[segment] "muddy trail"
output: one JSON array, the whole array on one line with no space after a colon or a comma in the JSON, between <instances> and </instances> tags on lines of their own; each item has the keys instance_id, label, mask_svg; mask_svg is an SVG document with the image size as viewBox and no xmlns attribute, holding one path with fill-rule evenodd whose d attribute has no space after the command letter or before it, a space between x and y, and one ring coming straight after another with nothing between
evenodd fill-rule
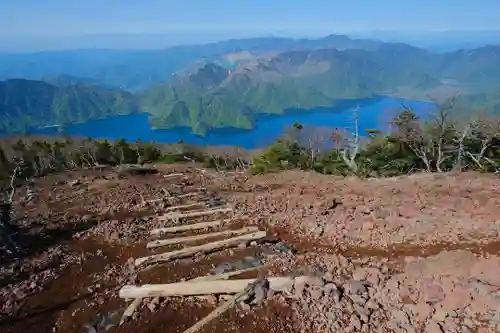
<instances>
[{"instance_id":1,"label":"muddy trail","mask_svg":"<svg viewBox=\"0 0 500 333\"><path fill-rule=\"evenodd\" d=\"M24 249L19 259L2 256L0 275L0 332L183 332L233 297L223 290L178 296L145 296L136 301L119 297L124 289L143 292L142 286L175 283L183 291L190 279L203 279L242 270L241 274L231 276L228 280L256 279L269 282L266 286L252 289L253 296L236 304L201 328L201 332L500 332L500 247L496 201L500 181L473 174L449 175L439 178L426 177L379 181L323 178L306 173L289 172L278 176L252 177L239 173L216 173L194 166L159 166L154 172L141 174L114 169L75 171L37 179L35 200L27 202L19 190L15 214L18 231L14 239ZM269 277L287 277L286 287L275 288ZM124 311L135 302L135 312L120 325ZM158 232L159 228L182 228L201 224L206 227ZM220 244L233 239L231 244Z\"/></svg>"}]
</instances>

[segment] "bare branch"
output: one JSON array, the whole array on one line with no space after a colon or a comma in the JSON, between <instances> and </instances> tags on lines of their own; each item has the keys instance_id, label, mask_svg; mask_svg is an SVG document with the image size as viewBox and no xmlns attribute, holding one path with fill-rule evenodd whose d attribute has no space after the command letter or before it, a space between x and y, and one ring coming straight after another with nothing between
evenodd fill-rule
<instances>
[{"instance_id":1,"label":"bare branch","mask_svg":"<svg viewBox=\"0 0 500 333\"><path fill-rule=\"evenodd\" d=\"M20 170L20 166L16 166L14 170L13 171L10 182L10 189L11 191L9 195L9 203L12 204L15 193L15 188L16 190L15 183L17 176Z\"/></svg>"},{"instance_id":2,"label":"bare branch","mask_svg":"<svg viewBox=\"0 0 500 333\"><path fill-rule=\"evenodd\" d=\"M347 141L348 141L347 146L343 148L342 153L342 157L346 165L347 165L351 172L356 173L358 172L358 167L355 160L359 152L360 147L359 128L359 105L354 111L354 124L355 128L354 129L353 138L348 138Z\"/></svg>"},{"instance_id":3,"label":"bare branch","mask_svg":"<svg viewBox=\"0 0 500 333\"><path fill-rule=\"evenodd\" d=\"M465 148L466 150L464 143L465 138L469 135L470 131L470 126L468 123L464 128L462 132L462 134L458 140L458 147L457 156L454 164L453 169L457 170L461 170L462 168L463 157L464 157L466 153Z\"/></svg>"},{"instance_id":4,"label":"bare branch","mask_svg":"<svg viewBox=\"0 0 500 333\"><path fill-rule=\"evenodd\" d=\"M476 116L472 121L470 126L471 128L471 138L476 141L480 142L480 148L478 153L474 154L468 150L467 154L478 166L479 168L484 169L482 162L493 141L493 139L499 135L500 131L500 119L497 117L482 113Z\"/></svg>"}]
</instances>

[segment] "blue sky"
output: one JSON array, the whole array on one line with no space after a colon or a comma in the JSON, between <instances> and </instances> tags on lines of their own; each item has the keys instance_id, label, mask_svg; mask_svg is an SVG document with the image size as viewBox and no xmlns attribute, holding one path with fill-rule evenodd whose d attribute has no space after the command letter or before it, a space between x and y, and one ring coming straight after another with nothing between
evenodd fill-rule
<instances>
[{"instance_id":1,"label":"blue sky","mask_svg":"<svg viewBox=\"0 0 500 333\"><path fill-rule=\"evenodd\" d=\"M0 37L67 36L90 34L140 34L147 33L170 34L204 34L224 37L229 36L272 34L303 36L322 35L335 32L343 33L378 30L422 31L435 30L472 30L481 29L500 30L500 0L313 0L117 0L0 0Z\"/></svg>"}]
</instances>

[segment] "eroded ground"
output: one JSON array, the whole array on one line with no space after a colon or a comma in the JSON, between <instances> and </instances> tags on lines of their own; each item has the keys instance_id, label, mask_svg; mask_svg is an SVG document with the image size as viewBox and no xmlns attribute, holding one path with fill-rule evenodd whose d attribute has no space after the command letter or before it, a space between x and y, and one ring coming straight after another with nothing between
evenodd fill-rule
<instances>
[{"instance_id":1,"label":"eroded ground","mask_svg":"<svg viewBox=\"0 0 500 333\"><path fill-rule=\"evenodd\" d=\"M392 179L364 180L338 178L296 171L256 177L235 173L221 175L198 167L162 166L158 174L138 175L120 174L113 170L70 172L37 180L35 200L23 204L23 191L18 192L16 211L18 233L16 239L23 249L22 258L17 260L3 255L0 276L0 332L182 332L211 311L222 299L213 296L201 298L189 297L145 300L132 319L119 327L114 326L129 303L118 297L118 289L127 284L170 283L219 272L227 265L252 260L266 263L268 275L310 275L307 283L297 283L286 293L268 294L263 304L248 308L237 306L203 328L204 332L500 332L500 179L494 176L477 174L417 175ZM160 224L156 218L170 206L201 201L215 207L219 201L228 201L235 209L233 221L221 229L233 229L255 224L269 233L266 241L160 265L147 269L138 269L132 264L135 258L170 250L166 247L153 251L145 246L150 238L149 231ZM171 173L184 173L186 178L163 176ZM287 246L275 246L277 239Z\"/></svg>"}]
</instances>

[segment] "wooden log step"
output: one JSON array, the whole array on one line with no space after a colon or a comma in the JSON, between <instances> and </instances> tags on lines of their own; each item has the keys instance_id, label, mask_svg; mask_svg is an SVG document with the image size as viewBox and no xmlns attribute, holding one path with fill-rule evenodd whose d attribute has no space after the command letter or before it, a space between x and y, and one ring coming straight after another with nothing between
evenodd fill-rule
<instances>
[{"instance_id":1,"label":"wooden log step","mask_svg":"<svg viewBox=\"0 0 500 333\"><path fill-rule=\"evenodd\" d=\"M190 236L182 237L171 238L169 239L157 240L149 242L146 246L148 248L153 248L170 245L182 243L192 242L201 240L210 239L209 238L233 236L256 232L258 231L258 227L247 227L235 230L228 230L206 234Z\"/></svg>"},{"instance_id":2,"label":"wooden log step","mask_svg":"<svg viewBox=\"0 0 500 333\"><path fill-rule=\"evenodd\" d=\"M198 217L207 216L219 213L224 213L231 212L234 210L230 207L225 207L223 208L206 210L202 211L187 213L171 213L160 216L157 218L161 221L166 220L176 220L188 218L194 218Z\"/></svg>"},{"instance_id":3,"label":"wooden log step","mask_svg":"<svg viewBox=\"0 0 500 333\"><path fill-rule=\"evenodd\" d=\"M164 233L176 233L188 231L193 230L205 229L219 227L231 221L230 219L224 219L222 220L217 220L213 221L196 223L192 224L175 226L171 227L157 228L150 231L150 235L158 235Z\"/></svg>"},{"instance_id":4,"label":"wooden log step","mask_svg":"<svg viewBox=\"0 0 500 333\"><path fill-rule=\"evenodd\" d=\"M138 286L127 285L122 287L119 292L119 297L127 299L135 298L158 297L183 296L195 296L213 294L235 294L243 291L247 285L258 279L238 279L236 280L227 280L205 281L192 282L190 281L165 284L146 285ZM307 279L307 276L300 276L295 278L291 277L272 277L267 279L270 285L270 289L277 291L282 291L293 287L295 279Z\"/></svg>"},{"instance_id":5,"label":"wooden log step","mask_svg":"<svg viewBox=\"0 0 500 333\"><path fill-rule=\"evenodd\" d=\"M185 174L181 173L170 173L172 174L167 174L163 175L163 177L168 179L169 178L184 177L188 177Z\"/></svg>"},{"instance_id":6,"label":"wooden log step","mask_svg":"<svg viewBox=\"0 0 500 333\"><path fill-rule=\"evenodd\" d=\"M142 264L151 264L159 262L163 262L188 257L198 253L209 253L214 251L237 246L242 243L263 238L267 235L265 231L258 231L258 232L242 235L225 240L222 240L197 246L189 247L180 250L138 258L135 261L135 265L138 266Z\"/></svg>"},{"instance_id":7,"label":"wooden log step","mask_svg":"<svg viewBox=\"0 0 500 333\"><path fill-rule=\"evenodd\" d=\"M246 286L244 290L235 295L230 299L226 302L220 305L208 315L199 321L194 325L188 329L182 333L195 333L202 329L205 325L216 318L220 316L232 307L245 298L246 298L253 292L255 287L260 281L256 280Z\"/></svg>"},{"instance_id":8,"label":"wooden log step","mask_svg":"<svg viewBox=\"0 0 500 333\"><path fill-rule=\"evenodd\" d=\"M198 203L189 204L174 206L169 207L165 208L164 212L166 213L171 212L178 211L183 210L181 211L188 210L199 209L206 208L206 204L202 202L196 202Z\"/></svg>"},{"instance_id":9,"label":"wooden log step","mask_svg":"<svg viewBox=\"0 0 500 333\"><path fill-rule=\"evenodd\" d=\"M252 267L233 271L215 275L201 276L187 281L190 282L209 281L222 280L226 280L233 276L236 276L245 273L258 270L265 267L264 265L260 265L258 266Z\"/></svg>"}]
</instances>

